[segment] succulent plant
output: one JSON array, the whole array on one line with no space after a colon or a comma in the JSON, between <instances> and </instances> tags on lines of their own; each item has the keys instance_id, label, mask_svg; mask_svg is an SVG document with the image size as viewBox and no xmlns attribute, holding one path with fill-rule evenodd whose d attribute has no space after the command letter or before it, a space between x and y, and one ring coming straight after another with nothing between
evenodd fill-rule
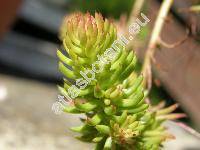
<instances>
[{"instance_id":1,"label":"succulent plant","mask_svg":"<svg viewBox=\"0 0 200 150\"><path fill-rule=\"evenodd\" d=\"M143 87L143 76L133 72L137 61L136 56L132 50L126 49L125 44L126 41L116 42L117 38L117 32L114 24L101 16L101 14L95 13L94 17L88 13L86 14L77 13L67 17L69 18L62 27L61 39L63 40L64 52L58 50L57 53L59 60L59 69L64 75L64 87L59 87L60 93L72 102L67 106L63 106L63 111L65 112L79 114L84 114L86 118L81 118L82 126L70 128L74 131L81 133L81 137L78 139L97 143L95 148L101 150L114 149L158 150L162 146L162 142L173 137L166 129L162 124L166 119L175 119L184 115L180 114L169 114L176 109L177 105L174 105L167 108L153 107L146 103L145 99L147 95Z\"/></svg>"}]
</instances>

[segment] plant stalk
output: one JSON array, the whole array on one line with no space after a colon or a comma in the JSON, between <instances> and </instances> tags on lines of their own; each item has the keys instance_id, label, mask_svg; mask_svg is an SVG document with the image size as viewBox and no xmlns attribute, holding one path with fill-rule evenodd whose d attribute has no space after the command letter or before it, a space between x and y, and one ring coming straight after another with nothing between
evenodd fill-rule
<instances>
[{"instance_id":1,"label":"plant stalk","mask_svg":"<svg viewBox=\"0 0 200 150\"><path fill-rule=\"evenodd\" d=\"M162 4L157 17L155 23L150 40L147 48L144 60L144 63L142 68L142 72L144 76L144 86L148 88L148 90L150 90L152 83L151 63L151 60L155 52L157 44L159 44L159 40L161 32L165 22L165 20L169 12L174 0L164 0L162 3Z\"/></svg>"}]
</instances>

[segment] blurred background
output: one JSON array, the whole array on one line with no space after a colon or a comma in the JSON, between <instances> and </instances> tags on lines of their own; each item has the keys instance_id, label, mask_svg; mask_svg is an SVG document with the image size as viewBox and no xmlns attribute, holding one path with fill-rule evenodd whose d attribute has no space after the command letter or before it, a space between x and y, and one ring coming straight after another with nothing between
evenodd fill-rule
<instances>
[{"instance_id":1,"label":"blurred background","mask_svg":"<svg viewBox=\"0 0 200 150\"><path fill-rule=\"evenodd\" d=\"M119 29L123 29L123 22L130 16L134 4L134 0L65 0L1 0L0 3L0 150L64 150L88 150L92 149L93 145L87 143L83 143L75 139L75 134L69 131L69 127L80 124L78 116L70 115L69 114L55 115L51 109L52 104L57 100L58 91L56 85L62 83L62 75L58 72L57 67L56 49L60 47L61 42L58 37L59 30L64 16L76 11L89 12L93 13L97 11L102 13L104 17L107 17L115 21ZM162 39L169 43L174 43L182 39L186 34L186 29L190 29L190 34L186 41L171 49L162 47L160 49L155 56L158 63L153 69L155 74L154 84L150 96L153 104L156 104L162 100L166 101L167 105L179 103L181 107L176 111L186 113L189 117L180 121L190 126L200 132L200 32L200 14L188 11L189 6L200 4L200 0L175 0L168 19L166 21L162 34ZM133 45L133 49L136 50L141 63L143 58L153 24L162 1L160 0L146 0L143 11L150 18L151 22L141 33L136 41ZM166 144L165 149L188 150L200 150L200 142L194 135L176 125L174 122L168 122L167 125L177 138L177 140L171 141Z\"/></svg>"}]
</instances>

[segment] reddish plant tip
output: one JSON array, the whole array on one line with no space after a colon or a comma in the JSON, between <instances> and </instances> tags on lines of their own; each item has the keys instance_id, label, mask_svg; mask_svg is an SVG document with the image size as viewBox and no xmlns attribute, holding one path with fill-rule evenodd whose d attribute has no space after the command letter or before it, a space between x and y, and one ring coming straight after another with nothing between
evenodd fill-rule
<instances>
[{"instance_id":1,"label":"reddish plant tip","mask_svg":"<svg viewBox=\"0 0 200 150\"><path fill-rule=\"evenodd\" d=\"M99 29L99 33L102 32L104 19L103 18L101 14L97 13L95 13L95 17L93 17L88 11L87 13L83 15L84 14L78 13L72 14L72 15L68 17L67 24L67 28L69 28L68 32L69 31L70 33L71 27L72 25L72 28L76 29L77 27L82 28L86 29L85 30L86 33L87 31L97 33L97 26Z\"/></svg>"}]
</instances>

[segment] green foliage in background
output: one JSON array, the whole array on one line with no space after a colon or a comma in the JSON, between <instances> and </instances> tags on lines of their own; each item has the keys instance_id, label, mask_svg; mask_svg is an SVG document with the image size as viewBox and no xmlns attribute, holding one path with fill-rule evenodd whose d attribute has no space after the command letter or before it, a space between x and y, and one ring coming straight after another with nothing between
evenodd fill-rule
<instances>
[{"instance_id":1,"label":"green foliage in background","mask_svg":"<svg viewBox=\"0 0 200 150\"><path fill-rule=\"evenodd\" d=\"M88 11L93 14L96 12L94 11L100 12L104 15L102 16L108 16L116 18L119 18L121 14L126 14L127 16L130 12L132 8L134 1L134 0L100 0L74 0L72 3L76 9L83 12L87 12Z\"/></svg>"}]
</instances>

